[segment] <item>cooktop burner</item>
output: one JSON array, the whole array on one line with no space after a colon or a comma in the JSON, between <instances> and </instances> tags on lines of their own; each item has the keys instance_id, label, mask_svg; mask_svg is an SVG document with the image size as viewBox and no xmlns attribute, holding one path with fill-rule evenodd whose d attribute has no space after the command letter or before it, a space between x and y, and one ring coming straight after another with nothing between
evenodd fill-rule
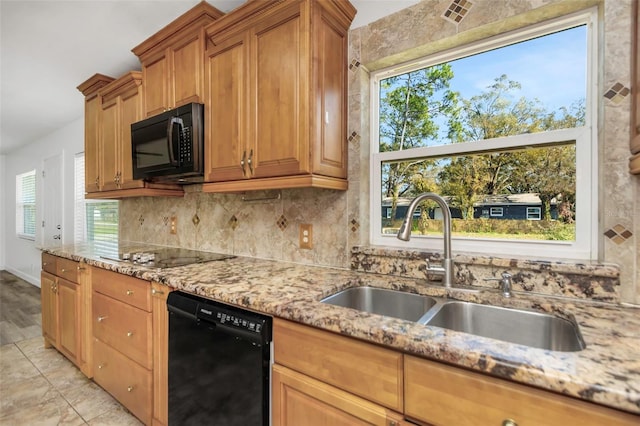
<instances>
[{"instance_id":1,"label":"cooktop burner","mask_svg":"<svg viewBox=\"0 0 640 426\"><path fill-rule=\"evenodd\" d=\"M230 255L179 248L159 247L151 247L141 248L139 247L134 249L125 249L119 250L117 254L100 256L112 260L122 261L153 268L168 268L189 265L189 264L202 263L233 258L236 256Z\"/></svg>"}]
</instances>

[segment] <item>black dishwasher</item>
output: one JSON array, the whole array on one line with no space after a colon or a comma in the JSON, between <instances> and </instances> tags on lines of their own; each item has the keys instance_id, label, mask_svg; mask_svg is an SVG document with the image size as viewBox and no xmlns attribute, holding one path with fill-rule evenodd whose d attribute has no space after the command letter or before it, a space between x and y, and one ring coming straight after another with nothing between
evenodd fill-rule
<instances>
[{"instance_id":1,"label":"black dishwasher","mask_svg":"<svg viewBox=\"0 0 640 426\"><path fill-rule=\"evenodd\" d=\"M271 331L273 322L270 317L258 314L187 293L176 291L169 294L167 304L169 315L168 402L169 426L191 425L268 426L270 414Z\"/></svg>"}]
</instances>

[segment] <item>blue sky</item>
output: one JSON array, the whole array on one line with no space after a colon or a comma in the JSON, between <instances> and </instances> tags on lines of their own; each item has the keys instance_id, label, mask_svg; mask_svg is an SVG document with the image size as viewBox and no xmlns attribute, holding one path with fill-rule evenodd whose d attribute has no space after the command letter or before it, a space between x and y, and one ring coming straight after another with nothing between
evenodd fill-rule
<instances>
[{"instance_id":1,"label":"blue sky","mask_svg":"<svg viewBox=\"0 0 640 426\"><path fill-rule=\"evenodd\" d=\"M523 96L529 99L538 98L551 111L563 106L567 106L580 99L585 98L586 84L586 26L575 28L499 49L450 62L454 72L452 87L467 98L484 91L499 75L506 74L509 79L521 83L522 90L518 97Z\"/></svg>"}]
</instances>

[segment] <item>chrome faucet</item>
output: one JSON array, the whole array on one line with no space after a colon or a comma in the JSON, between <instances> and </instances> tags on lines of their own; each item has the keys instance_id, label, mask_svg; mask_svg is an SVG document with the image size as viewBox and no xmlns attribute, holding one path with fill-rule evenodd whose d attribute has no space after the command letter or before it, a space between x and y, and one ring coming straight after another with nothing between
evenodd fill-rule
<instances>
[{"instance_id":1,"label":"chrome faucet","mask_svg":"<svg viewBox=\"0 0 640 426\"><path fill-rule=\"evenodd\" d=\"M443 217L444 256L444 258L441 266L432 266L427 260L427 274L434 274L443 276L444 286L449 289L452 285L452 278L453 262L451 252L451 213L445 200L440 195L433 193L423 193L412 200L410 204L405 218L397 234L397 238L404 241L409 241L411 236L412 224L411 224L413 215L418 205L423 201L428 199L436 202L442 211Z\"/></svg>"}]
</instances>

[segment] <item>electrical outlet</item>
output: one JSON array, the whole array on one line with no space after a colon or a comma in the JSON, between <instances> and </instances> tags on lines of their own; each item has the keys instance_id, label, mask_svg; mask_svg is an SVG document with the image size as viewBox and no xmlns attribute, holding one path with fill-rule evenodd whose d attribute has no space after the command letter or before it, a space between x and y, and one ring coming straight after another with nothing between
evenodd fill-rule
<instances>
[{"instance_id":1,"label":"electrical outlet","mask_svg":"<svg viewBox=\"0 0 640 426\"><path fill-rule=\"evenodd\" d=\"M301 249L313 249L313 229L312 224L301 224L299 234L299 245Z\"/></svg>"},{"instance_id":2,"label":"electrical outlet","mask_svg":"<svg viewBox=\"0 0 640 426\"><path fill-rule=\"evenodd\" d=\"M177 232L177 218L176 216L172 216L170 219L170 234L176 234Z\"/></svg>"}]
</instances>

